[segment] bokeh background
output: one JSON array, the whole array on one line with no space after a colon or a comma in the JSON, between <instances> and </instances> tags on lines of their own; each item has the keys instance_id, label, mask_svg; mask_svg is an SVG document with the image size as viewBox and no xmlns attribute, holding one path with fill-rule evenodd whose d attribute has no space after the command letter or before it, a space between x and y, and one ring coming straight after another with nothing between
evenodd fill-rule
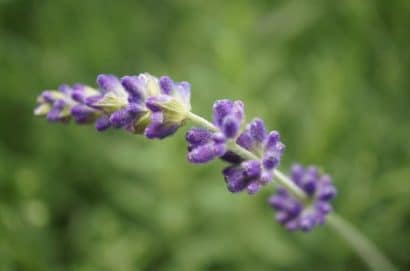
<instances>
[{"instance_id":1,"label":"bokeh background","mask_svg":"<svg viewBox=\"0 0 410 271\"><path fill-rule=\"evenodd\" d=\"M221 97L245 100L248 117L259 116L265 119L270 128L280 130L287 147L282 166L285 170L294 161L319 165L332 174L340 192L334 204L338 212L356 225L371 239L403 270L410 268L410 108L410 1L361 0L267 1L244 0L226 1L187 0L167 1L88 1L0 0L0 270L312 270L364 270L368 269L343 240L325 226L307 234L286 232L273 219L273 213L265 203L272 187L253 197L228 193L220 173L221 161L199 167L188 164L185 158L184 128L175 137L160 141L151 141L119 131L98 134L93 127L51 124L32 116L36 95L43 89L55 88L61 83L83 82L95 86L95 78L98 73L133 74L147 71L157 75L168 74L177 80L188 80L193 86L192 104L195 112L210 118L212 102Z\"/></svg>"}]
</instances>

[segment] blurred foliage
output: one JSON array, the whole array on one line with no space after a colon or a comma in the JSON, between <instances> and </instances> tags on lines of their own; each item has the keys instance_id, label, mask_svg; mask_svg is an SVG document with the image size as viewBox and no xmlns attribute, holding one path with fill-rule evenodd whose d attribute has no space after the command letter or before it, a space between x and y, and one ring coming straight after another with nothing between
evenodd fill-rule
<instances>
[{"instance_id":1,"label":"blurred foliage","mask_svg":"<svg viewBox=\"0 0 410 271\"><path fill-rule=\"evenodd\" d=\"M340 192L335 204L337 211L355 224L371 239L403 270L410 268L410 146L409 142L410 130L410 1L356 0L273 1L263 0L208 1L204 0L148 1L0 0L0 11L0 270L351 270L363 270L367 268L345 243L325 226L308 234L286 232L272 220L273 213L265 203L272 187L253 197L228 194L220 173L221 161L199 167L186 163L183 134L163 141L150 141L118 131L97 134L92 127L53 125L32 116L36 95L43 89L56 87L61 83L83 82L93 84L98 73L132 74L147 71L157 75L169 74L177 80L189 80L193 86L193 110L209 117L213 101L219 98L232 98L245 100L248 117L259 116L265 119L269 127L280 130L288 148L281 168L286 168L296 159L302 163L317 164L332 174Z\"/></svg>"}]
</instances>

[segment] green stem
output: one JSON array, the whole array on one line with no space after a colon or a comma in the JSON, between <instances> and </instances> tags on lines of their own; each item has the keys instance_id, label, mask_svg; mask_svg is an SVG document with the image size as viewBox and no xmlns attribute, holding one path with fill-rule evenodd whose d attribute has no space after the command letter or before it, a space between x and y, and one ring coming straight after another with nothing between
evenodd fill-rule
<instances>
[{"instance_id":1,"label":"green stem","mask_svg":"<svg viewBox=\"0 0 410 271\"><path fill-rule=\"evenodd\" d=\"M212 131L218 131L218 129L215 125L204 118L191 112L188 112L187 117L187 119L198 125L203 127Z\"/></svg>"},{"instance_id":2,"label":"green stem","mask_svg":"<svg viewBox=\"0 0 410 271\"><path fill-rule=\"evenodd\" d=\"M327 218L328 225L338 234L347 241L347 242L368 265L372 270L379 271L393 271L397 269L392 264L373 243L362 234L352 225L337 215L335 214L330 214ZM282 186L283 186L297 198L304 202L307 200L307 195L298 187L284 174L276 168L273 172L276 178L274 180ZM195 124L212 131L220 131L214 124L203 118L189 111L187 118ZM228 143L228 148L244 158L251 160L259 160L260 158L253 153L249 151L232 141Z\"/></svg>"},{"instance_id":3,"label":"green stem","mask_svg":"<svg viewBox=\"0 0 410 271\"><path fill-rule=\"evenodd\" d=\"M350 223L339 216L335 214L329 214L327 218L327 224L338 234L350 244L350 245L365 262L367 263L371 270L380 271L393 271L397 269L394 266L372 242L368 239L361 233Z\"/></svg>"}]
</instances>

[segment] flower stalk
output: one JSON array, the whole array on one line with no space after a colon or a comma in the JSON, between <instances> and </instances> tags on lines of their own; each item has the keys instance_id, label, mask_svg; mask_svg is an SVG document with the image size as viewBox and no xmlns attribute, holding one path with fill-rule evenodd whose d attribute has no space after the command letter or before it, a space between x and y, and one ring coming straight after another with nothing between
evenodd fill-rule
<instances>
[{"instance_id":1,"label":"flower stalk","mask_svg":"<svg viewBox=\"0 0 410 271\"><path fill-rule=\"evenodd\" d=\"M350 223L338 215L334 213L328 216L327 221L328 226L333 230L347 242L351 247L363 260L367 264L371 270L378 271L393 271L397 270L396 268L384 254L378 249L376 245L372 242Z\"/></svg>"}]
</instances>

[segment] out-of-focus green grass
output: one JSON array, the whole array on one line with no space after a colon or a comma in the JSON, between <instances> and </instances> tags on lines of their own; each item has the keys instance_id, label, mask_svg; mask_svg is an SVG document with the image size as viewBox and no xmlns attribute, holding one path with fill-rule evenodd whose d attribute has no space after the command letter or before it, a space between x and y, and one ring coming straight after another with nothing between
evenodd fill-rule
<instances>
[{"instance_id":1,"label":"out-of-focus green grass","mask_svg":"<svg viewBox=\"0 0 410 271\"><path fill-rule=\"evenodd\" d=\"M272 187L253 197L228 194L220 173L221 161L199 167L186 163L183 129L176 136L162 141L152 141L118 131L97 134L92 127L78 127L74 125L52 125L31 115L36 96L41 90L56 87L61 83L83 82L93 84L98 73L132 74L147 71L157 75L168 74L178 80L189 80L193 87L192 103L194 111L209 117L213 101L221 97L245 100L248 118L259 116L265 119L270 128L280 130L287 149L282 165L285 170L294 161L319 165L332 174L340 193L335 203L336 210L356 225L370 238L403 270L410 268L410 146L409 142L410 130L410 1L361 0L335 1L324 0L306 1L204 1L78 1L2 0L0 7L0 270L319 270L365 270L363 263L342 240L325 226L308 234L286 232L272 220L273 213L265 203Z\"/></svg>"}]
</instances>

